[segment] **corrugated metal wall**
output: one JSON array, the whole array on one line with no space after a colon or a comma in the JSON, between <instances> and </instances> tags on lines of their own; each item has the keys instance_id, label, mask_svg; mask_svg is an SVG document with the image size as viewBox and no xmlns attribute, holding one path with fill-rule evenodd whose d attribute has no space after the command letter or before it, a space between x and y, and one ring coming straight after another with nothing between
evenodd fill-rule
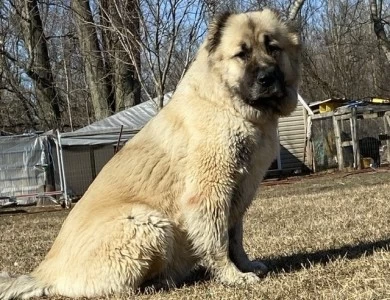
<instances>
[{"instance_id":1,"label":"corrugated metal wall","mask_svg":"<svg viewBox=\"0 0 390 300\"><path fill-rule=\"evenodd\" d=\"M42 136L34 134L28 134L24 135L8 136L1 137L0 142L0 197L9 197L18 196L17 200L18 204L32 204L36 202L36 196L21 197L21 195L41 193L49 190L53 190L53 180L50 170L53 170L53 161L51 158L51 148L48 136Z\"/></svg>"},{"instance_id":2,"label":"corrugated metal wall","mask_svg":"<svg viewBox=\"0 0 390 300\"><path fill-rule=\"evenodd\" d=\"M71 194L79 196L83 195L95 177L107 162L111 159L114 154L114 147L110 145L99 147L91 147L87 146L77 147L66 147L63 152L65 169L65 174L68 188L70 189Z\"/></svg>"},{"instance_id":3,"label":"corrugated metal wall","mask_svg":"<svg viewBox=\"0 0 390 300\"><path fill-rule=\"evenodd\" d=\"M297 107L293 113L288 117L281 118L279 121L279 134L280 142L281 150L280 148L281 166L283 171L301 169L304 160L305 142L305 112L302 105L299 101Z\"/></svg>"}]
</instances>

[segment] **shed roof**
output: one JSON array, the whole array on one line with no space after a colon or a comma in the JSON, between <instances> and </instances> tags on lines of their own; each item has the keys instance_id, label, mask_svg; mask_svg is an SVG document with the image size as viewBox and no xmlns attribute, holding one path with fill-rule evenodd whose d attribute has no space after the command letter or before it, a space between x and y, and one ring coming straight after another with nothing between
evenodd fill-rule
<instances>
[{"instance_id":1,"label":"shed roof","mask_svg":"<svg viewBox=\"0 0 390 300\"><path fill-rule=\"evenodd\" d=\"M123 126L121 140L128 140L144 127L147 122L157 114L158 110L157 99L152 99L117 113L111 116L93 123L87 126L72 132L61 134L61 144L64 146L75 146L100 145L113 144L117 143L122 126ZM168 103L171 97L172 93L167 93L164 97L164 105Z\"/></svg>"}]
</instances>

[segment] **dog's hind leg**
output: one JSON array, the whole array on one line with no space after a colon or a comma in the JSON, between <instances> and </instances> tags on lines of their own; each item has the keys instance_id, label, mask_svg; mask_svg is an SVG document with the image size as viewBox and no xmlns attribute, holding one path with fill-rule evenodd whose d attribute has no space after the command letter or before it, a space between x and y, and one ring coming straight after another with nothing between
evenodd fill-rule
<instances>
[{"instance_id":1,"label":"dog's hind leg","mask_svg":"<svg viewBox=\"0 0 390 300\"><path fill-rule=\"evenodd\" d=\"M111 266L114 273L125 267L127 268L127 280L131 287L136 288L144 281L158 276L165 276L169 262L172 260L174 241L173 226L171 222L160 213L156 211L147 209L145 210L141 207L137 207L132 209L124 224L123 233L120 232L121 228L116 229L117 236L113 236L110 246Z\"/></svg>"},{"instance_id":2,"label":"dog's hind leg","mask_svg":"<svg viewBox=\"0 0 390 300\"><path fill-rule=\"evenodd\" d=\"M91 297L124 292L138 288L144 281L166 272L167 265L172 258L173 238L173 225L165 216L146 205L136 205L127 205L119 210L114 211L109 207L105 216L94 216L94 222L85 227L78 230L72 235L79 235L77 238L66 240L68 230L73 228L64 228L65 241L61 240L58 245L54 245L52 249L57 246L63 246L55 255L49 253L48 257L35 272L34 276L45 282L51 282L52 293L72 297Z\"/></svg>"}]
</instances>

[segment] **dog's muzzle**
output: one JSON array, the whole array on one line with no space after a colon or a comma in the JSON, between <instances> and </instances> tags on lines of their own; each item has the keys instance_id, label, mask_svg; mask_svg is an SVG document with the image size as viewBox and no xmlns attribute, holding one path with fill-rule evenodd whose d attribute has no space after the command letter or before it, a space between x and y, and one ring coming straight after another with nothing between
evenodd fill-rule
<instances>
[{"instance_id":1,"label":"dog's muzzle","mask_svg":"<svg viewBox=\"0 0 390 300\"><path fill-rule=\"evenodd\" d=\"M259 70L257 74L256 81L258 85L259 91L259 98L279 98L283 97L285 93L284 84L284 75L277 66L270 66Z\"/></svg>"},{"instance_id":2,"label":"dog's muzzle","mask_svg":"<svg viewBox=\"0 0 390 300\"><path fill-rule=\"evenodd\" d=\"M271 109L276 112L280 111L283 104L283 100L287 95L285 83L284 76L282 72L278 66L270 66L263 68L259 68L253 73L253 83L249 91L249 96L246 100L247 103L253 107L259 109Z\"/></svg>"}]
</instances>

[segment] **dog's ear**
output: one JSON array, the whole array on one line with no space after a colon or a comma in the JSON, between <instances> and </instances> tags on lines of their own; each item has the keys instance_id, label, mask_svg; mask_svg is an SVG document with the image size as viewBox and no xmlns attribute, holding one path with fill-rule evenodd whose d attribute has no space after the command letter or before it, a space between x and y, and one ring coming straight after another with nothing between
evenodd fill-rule
<instances>
[{"instance_id":1,"label":"dog's ear","mask_svg":"<svg viewBox=\"0 0 390 300\"><path fill-rule=\"evenodd\" d=\"M214 52L220 43L223 29L224 29L228 19L232 14L231 12L226 12L222 14L221 14L214 19L209 26L206 46L206 50L210 53Z\"/></svg>"},{"instance_id":2,"label":"dog's ear","mask_svg":"<svg viewBox=\"0 0 390 300\"><path fill-rule=\"evenodd\" d=\"M299 46L301 43L301 33L300 35L301 29L301 25L299 21L293 20L287 20L286 23L287 27L289 31L289 37L291 44L295 46Z\"/></svg>"}]
</instances>

